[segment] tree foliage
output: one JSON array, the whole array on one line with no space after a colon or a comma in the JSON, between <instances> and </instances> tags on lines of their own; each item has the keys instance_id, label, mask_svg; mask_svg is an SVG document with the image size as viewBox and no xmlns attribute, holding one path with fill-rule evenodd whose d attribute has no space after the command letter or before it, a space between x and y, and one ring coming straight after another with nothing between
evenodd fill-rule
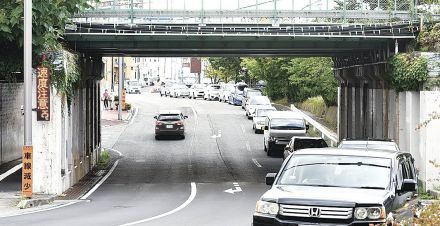
<instances>
[{"instance_id":1,"label":"tree foliage","mask_svg":"<svg viewBox=\"0 0 440 226\"><path fill-rule=\"evenodd\" d=\"M240 64L241 60L239 57L210 57L209 59L208 57L209 65L207 71L207 75L212 81L216 83L220 81L227 82L232 81L237 79L240 72L241 68Z\"/></svg>"},{"instance_id":2,"label":"tree foliage","mask_svg":"<svg viewBox=\"0 0 440 226\"><path fill-rule=\"evenodd\" d=\"M52 49L57 46L59 42L63 37L65 25L70 22L70 17L81 10L90 7L93 1L83 0L71 0L67 1L63 0L33 0L33 40L32 40L35 53L38 54L48 49ZM24 0L2 0L0 3L0 40L14 44L17 48L22 48L23 44L23 36L24 32L23 25L23 14Z\"/></svg>"},{"instance_id":3,"label":"tree foliage","mask_svg":"<svg viewBox=\"0 0 440 226\"><path fill-rule=\"evenodd\" d=\"M337 98L337 90L338 84L333 75L332 68L333 64L331 58L325 58L318 57L314 58L244 58L241 65L248 68L250 76L256 79L264 80L267 82L266 91L267 95L276 100L286 98L291 102L300 102L305 100L310 97L319 96L323 97L327 105L335 105Z\"/></svg>"},{"instance_id":4,"label":"tree foliage","mask_svg":"<svg viewBox=\"0 0 440 226\"><path fill-rule=\"evenodd\" d=\"M419 91L423 83L427 80L428 76L427 62L424 57L417 57L404 53L400 53L389 60L390 66L389 70L387 74L387 80L391 82L392 87L398 92L405 91Z\"/></svg>"}]
</instances>

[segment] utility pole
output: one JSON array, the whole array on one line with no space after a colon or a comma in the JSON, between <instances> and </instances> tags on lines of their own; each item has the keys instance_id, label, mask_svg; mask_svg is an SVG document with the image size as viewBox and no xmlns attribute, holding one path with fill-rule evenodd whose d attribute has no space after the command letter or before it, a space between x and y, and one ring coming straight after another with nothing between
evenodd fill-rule
<instances>
[{"instance_id":1,"label":"utility pole","mask_svg":"<svg viewBox=\"0 0 440 226\"><path fill-rule=\"evenodd\" d=\"M111 92L114 92L114 59L112 55L111 60L112 61L111 65L112 69L111 67Z\"/></svg>"},{"instance_id":2,"label":"utility pole","mask_svg":"<svg viewBox=\"0 0 440 226\"><path fill-rule=\"evenodd\" d=\"M118 108L118 120L122 120L122 98L123 80L123 58L121 57L120 56L118 60L119 66L119 75L118 92L119 101Z\"/></svg>"},{"instance_id":3,"label":"utility pole","mask_svg":"<svg viewBox=\"0 0 440 226\"><path fill-rule=\"evenodd\" d=\"M33 154L32 151L33 147L32 140L32 0L25 0L24 3L24 88L25 86L24 93L24 140L23 153L27 151ZM23 184L22 188L22 192L25 197L30 198L32 197L32 184L30 188L25 191ZM24 164L22 169L25 169ZM34 164L31 162L31 166ZM23 160L25 157L23 155Z\"/></svg>"}]
</instances>

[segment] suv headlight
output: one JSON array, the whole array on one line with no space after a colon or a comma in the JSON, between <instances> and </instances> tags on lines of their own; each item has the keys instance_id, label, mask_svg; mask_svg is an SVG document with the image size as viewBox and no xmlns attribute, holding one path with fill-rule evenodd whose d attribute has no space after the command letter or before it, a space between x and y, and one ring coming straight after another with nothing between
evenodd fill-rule
<instances>
[{"instance_id":1,"label":"suv headlight","mask_svg":"<svg viewBox=\"0 0 440 226\"><path fill-rule=\"evenodd\" d=\"M255 212L258 213L273 215L277 215L279 211L279 205L276 203L262 201L258 201L256 205L256 209Z\"/></svg>"},{"instance_id":2,"label":"suv headlight","mask_svg":"<svg viewBox=\"0 0 440 226\"><path fill-rule=\"evenodd\" d=\"M357 207L354 212L354 216L356 219L363 220L368 218L369 219L375 220L380 219L384 219L385 217L385 208L383 207Z\"/></svg>"}]
</instances>

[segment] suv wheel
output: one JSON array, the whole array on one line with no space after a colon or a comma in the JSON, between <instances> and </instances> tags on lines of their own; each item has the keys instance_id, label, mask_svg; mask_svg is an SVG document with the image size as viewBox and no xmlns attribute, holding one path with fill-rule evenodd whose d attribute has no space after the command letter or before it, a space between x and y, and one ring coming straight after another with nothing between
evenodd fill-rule
<instances>
[{"instance_id":1,"label":"suv wheel","mask_svg":"<svg viewBox=\"0 0 440 226\"><path fill-rule=\"evenodd\" d=\"M270 141L268 144L267 152L267 156L273 156L273 150L272 149Z\"/></svg>"}]
</instances>

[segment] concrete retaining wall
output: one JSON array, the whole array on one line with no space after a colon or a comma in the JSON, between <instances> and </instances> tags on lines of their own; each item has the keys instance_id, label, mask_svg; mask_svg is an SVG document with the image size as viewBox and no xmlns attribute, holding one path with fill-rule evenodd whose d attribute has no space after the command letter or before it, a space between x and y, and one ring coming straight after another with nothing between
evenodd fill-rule
<instances>
[{"instance_id":1,"label":"concrete retaining wall","mask_svg":"<svg viewBox=\"0 0 440 226\"><path fill-rule=\"evenodd\" d=\"M21 110L23 103L24 94L23 83L0 83L0 164L1 164L17 159L21 157L21 152L23 144L23 135L24 134L23 127L23 118Z\"/></svg>"}]
</instances>

